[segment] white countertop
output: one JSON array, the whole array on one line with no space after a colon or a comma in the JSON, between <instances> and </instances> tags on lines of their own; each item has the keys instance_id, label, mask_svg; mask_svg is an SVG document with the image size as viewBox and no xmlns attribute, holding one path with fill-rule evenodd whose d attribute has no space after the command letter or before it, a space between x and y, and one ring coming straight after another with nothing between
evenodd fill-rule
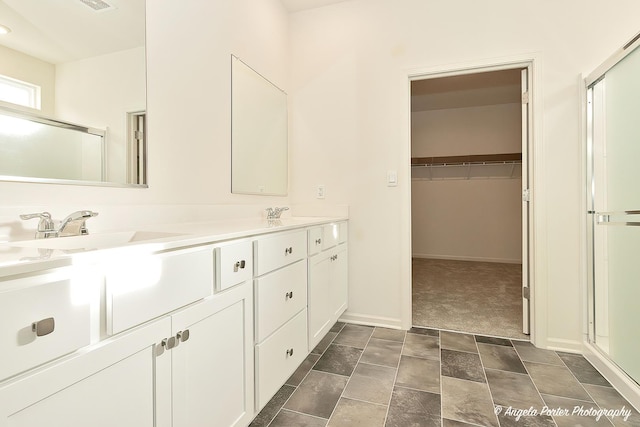
<instances>
[{"instance_id":1,"label":"white countertop","mask_svg":"<svg viewBox=\"0 0 640 427\"><path fill-rule=\"evenodd\" d=\"M68 266L97 259L106 254L112 254L116 251L126 254L130 251L154 252L183 247L213 243L234 239L256 236L274 232L278 232L327 223L347 220L347 217L283 217L282 219L269 221L262 218L222 220L216 221L158 225L146 227L137 227L133 230L114 231L110 233L98 233L87 236L58 238L24 242L6 242L0 244L0 278L47 269ZM148 233L171 233L164 237L130 242L122 244L108 243L111 236L123 236L134 231ZM58 249L52 240L73 239L77 242L86 238L87 243L68 249ZM28 247L20 246L28 243Z\"/></svg>"}]
</instances>

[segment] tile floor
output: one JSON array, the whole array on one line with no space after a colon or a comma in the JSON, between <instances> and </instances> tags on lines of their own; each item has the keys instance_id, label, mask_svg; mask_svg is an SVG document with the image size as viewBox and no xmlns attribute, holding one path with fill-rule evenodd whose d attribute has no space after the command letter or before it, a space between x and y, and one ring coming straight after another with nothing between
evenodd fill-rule
<instances>
[{"instance_id":1,"label":"tile floor","mask_svg":"<svg viewBox=\"0 0 640 427\"><path fill-rule=\"evenodd\" d=\"M582 356L539 349L527 342L419 328L405 331L337 323L327 335L252 422L251 427L357 427L411 427L432 426L453 427L476 426L524 427L547 426L569 427L610 426L640 426L640 416ZM625 422L624 414L608 418L593 411L601 410L633 410Z\"/></svg>"}]
</instances>

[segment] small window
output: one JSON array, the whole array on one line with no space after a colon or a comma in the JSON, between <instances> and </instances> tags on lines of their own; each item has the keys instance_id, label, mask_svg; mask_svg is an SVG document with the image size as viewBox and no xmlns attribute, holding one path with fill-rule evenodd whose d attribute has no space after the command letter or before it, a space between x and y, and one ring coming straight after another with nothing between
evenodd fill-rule
<instances>
[{"instance_id":1,"label":"small window","mask_svg":"<svg viewBox=\"0 0 640 427\"><path fill-rule=\"evenodd\" d=\"M25 82L5 76L0 75L0 101L2 101L39 110L41 107L41 101L40 86Z\"/></svg>"}]
</instances>

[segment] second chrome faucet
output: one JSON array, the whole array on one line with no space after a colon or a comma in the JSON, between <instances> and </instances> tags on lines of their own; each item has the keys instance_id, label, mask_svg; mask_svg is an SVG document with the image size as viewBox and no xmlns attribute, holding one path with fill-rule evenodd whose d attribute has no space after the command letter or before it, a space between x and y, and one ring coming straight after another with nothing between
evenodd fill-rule
<instances>
[{"instance_id":1,"label":"second chrome faucet","mask_svg":"<svg viewBox=\"0 0 640 427\"><path fill-rule=\"evenodd\" d=\"M89 234L86 224L86 220L99 214L96 212L85 210L81 210L72 213L57 224L51 217L50 212L45 212L19 215L24 220L39 218L39 222L35 236L36 239L46 238L61 237L76 236Z\"/></svg>"}]
</instances>

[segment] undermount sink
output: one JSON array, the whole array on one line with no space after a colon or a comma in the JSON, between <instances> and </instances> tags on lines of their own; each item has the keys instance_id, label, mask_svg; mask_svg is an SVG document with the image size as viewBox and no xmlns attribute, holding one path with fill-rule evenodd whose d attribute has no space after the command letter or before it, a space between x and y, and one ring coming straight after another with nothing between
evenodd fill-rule
<instances>
[{"instance_id":1,"label":"undermount sink","mask_svg":"<svg viewBox=\"0 0 640 427\"><path fill-rule=\"evenodd\" d=\"M185 234L176 233L149 231L129 231L123 232L96 234L92 234L80 236L64 237L18 241L9 242L9 246L32 248L69 250L88 249L101 249L110 248L127 245L180 236Z\"/></svg>"}]
</instances>

